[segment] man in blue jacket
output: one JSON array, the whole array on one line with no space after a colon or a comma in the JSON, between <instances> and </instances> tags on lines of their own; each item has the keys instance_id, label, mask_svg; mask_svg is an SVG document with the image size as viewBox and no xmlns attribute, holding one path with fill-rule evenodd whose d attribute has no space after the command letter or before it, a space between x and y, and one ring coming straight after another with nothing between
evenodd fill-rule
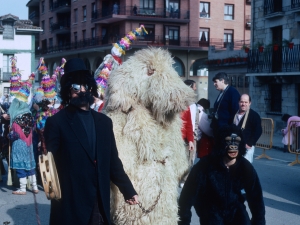
<instances>
[{"instance_id":1,"label":"man in blue jacket","mask_svg":"<svg viewBox=\"0 0 300 225\"><path fill-rule=\"evenodd\" d=\"M240 95L238 91L234 88L228 85L229 81L228 75L224 72L220 72L215 75L212 80L216 89L216 90L221 91L220 92L214 104L214 112L212 116L212 120L211 127L213 130L215 138L218 136L218 130L222 127L226 125L231 125L233 121L234 117L236 113L239 109L239 103Z\"/></svg>"}]
</instances>

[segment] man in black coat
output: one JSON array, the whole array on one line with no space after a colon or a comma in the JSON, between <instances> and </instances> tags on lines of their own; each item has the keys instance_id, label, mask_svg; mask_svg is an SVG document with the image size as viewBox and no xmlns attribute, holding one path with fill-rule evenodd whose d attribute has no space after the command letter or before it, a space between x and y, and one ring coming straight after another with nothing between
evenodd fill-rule
<instances>
[{"instance_id":1,"label":"man in black coat","mask_svg":"<svg viewBox=\"0 0 300 225\"><path fill-rule=\"evenodd\" d=\"M200 225L265 225L265 208L263 199L262 190L258 176L252 164L242 157L245 152L245 146L240 137L232 133L229 137L227 132L222 132L221 137L225 134L226 138L218 140L222 147L217 151L203 158L193 167L180 195L179 202L179 225L189 225L191 221L191 207L194 206L197 214L200 218ZM245 189L247 200L252 216L251 221L245 207L241 189Z\"/></svg>"},{"instance_id":2,"label":"man in black coat","mask_svg":"<svg viewBox=\"0 0 300 225\"><path fill-rule=\"evenodd\" d=\"M246 153L244 157L250 162L252 163L253 161L253 157L256 143L260 137L262 133L261 119L258 113L253 110L250 108L251 102L251 97L247 94L243 94L240 98L239 105L239 109L234 118L233 122L238 128L242 133L242 139L244 140L246 149Z\"/></svg>"},{"instance_id":3,"label":"man in black coat","mask_svg":"<svg viewBox=\"0 0 300 225\"><path fill-rule=\"evenodd\" d=\"M46 148L53 153L60 183L62 198L59 200L51 200L50 225L65 225L70 224L83 225L102 224L110 224L110 181L112 181L122 192L127 203L132 204L137 204L138 200L137 195L127 175L124 171L122 163L119 158L114 137L112 123L111 119L100 113L90 110L90 106L97 95L97 88L95 80L85 67L84 62L80 59L75 58L68 60L64 67L65 73L61 80L61 93L62 102L66 107L53 116L47 119L44 132Z\"/></svg>"},{"instance_id":4,"label":"man in black coat","mask_svg":"<svg viewBox=\"0 0 300 225\"><path fill-rule=\"evenodd\" d=\"M233 87L229 86L229 78L227 74L223 72L220 72L215 75L212 80L213 80L216 90L220 91L220 92L214 104L214 113L212 117L211 129L212 128L214 133L214 137L217 137L219 129L224 126L231 125L234 117L239 108L239 103L240 95L238 91Z\"/></svg>"}]
</instances>

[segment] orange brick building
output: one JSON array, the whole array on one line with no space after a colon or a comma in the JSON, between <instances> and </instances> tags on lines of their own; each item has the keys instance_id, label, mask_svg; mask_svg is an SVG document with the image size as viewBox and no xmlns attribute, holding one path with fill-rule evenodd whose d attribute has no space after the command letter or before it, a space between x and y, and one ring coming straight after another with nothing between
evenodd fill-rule
<instances>
[{"instance_id":1,"label":"orange brick building","mask_svg":"<svg viewBox=\"0 0 300 225\"><path fill-rule=\"evenodd\" d=\"M129 31L143 24L150 34L134 42L131 49L123 57L123 61L137 50L149 46L157 46L168 49L174 57L176 70L183 79L193 79L197 81L198 89L198 97L207 97L207 72L203 63L207 56L208 46L213 45L218 49L223 49L229 46L240 49L244 41L250 39L250 27L246 25L247 18L250 14L249 0L215 0L207 1L185 0L118 0L114 1L102 0L30 0L27 4L30 19L44 30L36 39L37 57L43 56L51 74L58 64L63 56L67 59L75 57L83 58L87 67L93 71L99 66L104 56L110 52L111 45L122 37Z\"/></svg>"}]
</instances>

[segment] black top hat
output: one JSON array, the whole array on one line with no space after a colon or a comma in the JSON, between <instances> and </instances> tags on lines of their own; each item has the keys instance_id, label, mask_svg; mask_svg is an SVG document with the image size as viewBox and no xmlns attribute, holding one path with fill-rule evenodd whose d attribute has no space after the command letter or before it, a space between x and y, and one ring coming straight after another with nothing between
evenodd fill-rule
<instances>
[{"instance_id":1,"label":"black top hat","mask_svg":"<svg viewBox=\"0 0 300 225\"><path fill-rule=\"evenodd\" d=\"M88 71L88 70L85 65L83 60L79 58L74 58L69 60L68 60L65 65L64 68L64 73L65 75L72 72L83 71Z\"/></svg>"}]
</instances>

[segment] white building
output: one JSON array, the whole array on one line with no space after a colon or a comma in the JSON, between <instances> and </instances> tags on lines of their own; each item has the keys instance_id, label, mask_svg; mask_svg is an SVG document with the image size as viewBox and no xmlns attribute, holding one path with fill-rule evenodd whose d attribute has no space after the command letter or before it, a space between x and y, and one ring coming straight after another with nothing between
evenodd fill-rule
<instances>
[{"instance_id":1,"label":"white building","mask_svg":"<svg viewBox=\"0 0 300 225\"><path fill-rule=\"evenodd\" d=\"M30 74L35 71L36 64L35 57L35 34L43 30L39 27L33 26L31 20L20 20L19 17L9 14L0 17L0 95L4 94L9 93L9 88L10 84L9 81L11 74L11 65L10 58L14 56L17 58L17 67L20 71L22 75L22 80L27 80Z\"/></svg>"}]
</instances>

